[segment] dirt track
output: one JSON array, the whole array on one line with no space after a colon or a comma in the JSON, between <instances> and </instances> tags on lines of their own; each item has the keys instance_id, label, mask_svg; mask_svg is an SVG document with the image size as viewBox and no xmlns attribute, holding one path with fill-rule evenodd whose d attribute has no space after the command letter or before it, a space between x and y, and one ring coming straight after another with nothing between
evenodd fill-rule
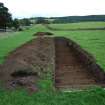
<instances>
[{"instance_id":1,"label":"dirt track","mask_svg":"<svg viewBox=\"0 0 105 105\"><path fill-rule=\"evenodd\" d=\"M64 88L78 89L85 88L87 87L100 85L101 84L97 82L97 80L89 71L79 60L79 59L75 54L75 52L74 52L72 47L70 47L67 45L67 41L64 39L62 39L58 38L60 39L55 39L56 53L56 62L55 77L55 85L57 88L66 89Z\"/></svg>"}]
</instances>

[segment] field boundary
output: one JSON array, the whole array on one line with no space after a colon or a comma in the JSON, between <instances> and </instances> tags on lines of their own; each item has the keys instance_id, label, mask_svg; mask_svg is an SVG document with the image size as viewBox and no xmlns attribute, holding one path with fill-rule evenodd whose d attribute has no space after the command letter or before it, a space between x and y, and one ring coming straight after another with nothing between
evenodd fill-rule
<instances>
[{"instance_id":1,"label":"field boundary","mask_svg":"<svg viewBox=\"0 0 105 105\"><path fill-rule=\"evenodd\" d=\"M46 28L53 31L91 31L89 30L93 31L100 30L105 30L105 27L97 28L82 28L70 29L63 29L51 27L50 25L45 25Z\"/></svg>"}]
</instances>

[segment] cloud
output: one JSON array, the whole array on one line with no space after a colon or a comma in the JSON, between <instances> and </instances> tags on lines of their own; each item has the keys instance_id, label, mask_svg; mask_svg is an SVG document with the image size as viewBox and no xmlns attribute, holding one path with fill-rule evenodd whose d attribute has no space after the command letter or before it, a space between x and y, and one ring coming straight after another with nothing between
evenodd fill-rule
<instances>
[{"instance_id":1,"label":"cloud","mask_svg":"<svg viewBox=\"0 0 105 105\"><path fill-rule=\"evenodd\" d=\"M68 16L73 15L83 15L100 14L105 14L105 8L104 3L105 5L105 0L0 0L0 2L4 2L4 4L8 7L10 11L13 15L13 17L23 17L40 16L49 16L47 17L54 16L65 16L70 15Z\"/></svg>"}]
</instances>

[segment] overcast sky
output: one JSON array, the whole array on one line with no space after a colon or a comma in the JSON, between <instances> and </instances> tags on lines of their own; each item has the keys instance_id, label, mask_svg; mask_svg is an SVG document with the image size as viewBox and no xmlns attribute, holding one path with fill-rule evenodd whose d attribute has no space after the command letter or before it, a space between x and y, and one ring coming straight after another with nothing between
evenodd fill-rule
<instances>
[{"instance_id":1,"label":"overcast sky","mask_svg":"<svg viewBox=\"0 0 105 105\"><path fill-rule=\"evenodd\" d=\"M0 0L0 2L3 2L4 3L6 7L8 7L13 16L13 17L18 18L30 17L41 16L51 17L54 16L63 16L80 15L93 15L98 14L96 15L105 14L105 0Z\"/></svg>"}]
</instances>

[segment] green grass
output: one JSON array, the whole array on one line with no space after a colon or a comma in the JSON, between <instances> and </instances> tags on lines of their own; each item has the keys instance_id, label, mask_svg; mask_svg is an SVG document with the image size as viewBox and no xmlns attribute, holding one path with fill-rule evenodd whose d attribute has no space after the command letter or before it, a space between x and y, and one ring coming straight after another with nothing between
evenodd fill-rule
<instances>
[{"instance_id":1,"label":"green grass","mask_svg":"<svg viewBox=\"0 0 105 105\"><path fill-rule=\"evenodd\" d=\"M60 24L52 24L49 26L59 29L71 29L84 28L101 28L105 27L105 22L81 22L79 23L74 23Z\"/></svg>"},{"instance_id":2,"label":"green grass","mask_svg":"<svg viewBox=\"0 0 105 105\"><path fill-rule=\"evenodd\" d=\"M35 33L39 31L45 31L46 30L45 27L41 27L39 24L38 26L34 26L32 27L28 30L27 30L20 32L16 32L5 34L3 35L5 36L1 36L0 39L0 63L3 63L4 59L5 61L5 56L7 56L9 52L13 51L14 49L20 46L33 38L34 38L33 35Z\"/></svg>"},{"instance_id":3,"label":"green grass","mask_svg":"<svg viewBox=\"0 0 105 105\"><path fill-rule=\"evenodd\" d=\"M35 93L31 95L30 95L24 90L20 90L10 91L0 90L0 105L105 105L105 90L104 90L100 88L95 88L97 89L91 89L86 91L74 92L69 92L71 93L67 92L68 93L63 92L55 91L57 92L51 91L46 90L48 91L45 91L43 90L39 92Z\"/></svg>"},{"instance_id":4,"label":"green grass","mask_svg":"<svg viewBox=\"0 0 105 105\"><path fill-rule=\"evenodd\" d=\"M47 78L43 80L40 80L37 84L40 89L40 91L31 95L29 95L26 91L26 90L19 89L14 91L9 91L1 89L0 90L0 105L105 105L105 90L101 88L95 88L87 90L81 91L75 92L77 91L71 92L66 92L68 93L57 91L53 88L53 80L52 82L51 78ZM105 31L100 31L96 30L98 31L53 31L54 34L55 32L55 36L64 36L72 39L78 43L84 48L88 51L93 55L94 55L98 63L105 69L105 63L104 65L105 59L105 36ZM43 26L41 25L37 25L32 27L28 30L27 30L21 32L11 33L5 34L9 37L0 37L0 63L1 63L5 60L5 56L7 56L9 52L14 50L15 48L20 46L21 45L34 38L33 35L35 32L42 31L50 31ZM75 22L74 27L77 27L78 24L84 24L87 28L87 24L88 24L88 27L91 27L91 23L78 23L76 24ZM98 27L97 23L92 23L93 24L97 26ZM57 28L60 28L62 26L57 26ZM66 27L70 28L69 25ZM103 24L102 27L104 26L104 23L101 24ZM62 28L67 28L63 26ZM101 25L100 26L101 28ZM90 26L89 25L90 24Z\"/></svg>"},{"instance_id":5,"label":"green grass","mask_svg":"<svg viewBox=\"0 0 105 105\"><path fill-rule=\"evenodd\" d=\"M37 84L40 89L40 91L32 94L29 94L26 90L22 89L18 89L14 91L9 91L1 89L0 90L0 105L105 105L105 90L101 88L97 87L98 88L92 88L88 90L78 91L67 92L57 91L52 88L53 87L52 85L52 81L50 80L42 80L37 83L39 84Z\"/></svg>"}]
</instances>

